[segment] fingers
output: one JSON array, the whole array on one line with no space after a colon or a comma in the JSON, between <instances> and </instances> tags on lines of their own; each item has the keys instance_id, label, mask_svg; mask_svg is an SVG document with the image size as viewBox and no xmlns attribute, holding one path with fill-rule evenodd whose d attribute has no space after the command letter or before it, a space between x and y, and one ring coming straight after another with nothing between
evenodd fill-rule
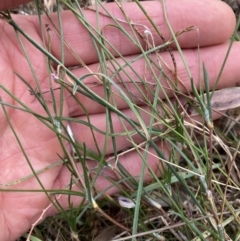
<instances>
[{"instance_id":1,"label":"fingers","mask_svg":"<svg viewBox=\"0 0 240 241\"><path fill-rule=\"evenodd\" d=\"M159 79L154 78L153 74L149 68L146 68L146 63L143 58L131 64L132 69L129 67L124 68L130 78L120 70L120 74L122 81L125 82L125 87L119 82L120 77L113 79L126 94L138 105L142 105L149 101L153 101L157 81L161 81L162 87L170 97L173 96L173 91L170 90L170 82L162 77L160 80L160 70L152 64L153 71L154 71ZM196 86L204 88L202 64L204 62L209 75L210 88L212 88L215 84L227 53L229 47L229 43L203 48L200 49L200 60L199 58L197 49L184 50L183 53ZM239 70L240 56L239 51L240 47L240 43L236 42L232 47L217 87L219 89L238 85L240 81ZM177 70L177 74L180 80L178 84L179 89L184 93L192 91L191 83L185 67L179 54L176 50L172 52L176 61ZM106 108L81 94L76 94L76 96L88 111L89 114L104 112ZM90 77L83 81L94 93L105 99L105 95L103 85L94 77ZM122 97L118 90L112 86L111 100L112 97L118 109L123 109L128 108L128 104ZM67 101L70 113L70 116L74 116L85 115L84 111L79 106L73 98L68 98ZM172 70L174 69L171 57L168 52L164 52L159 54ZM89 73L85 68L72 70L76 76L82 76ZM172 74L162 61L162 66L165 73L168 76L174 81L174 78ZM111 79L112 74L120 67L116 66L113 69L111 63L108 64L110 70L108 75ZM95 73L99 73L99 65L95 64L88 67ZM159 98L164 98L163 90L162 92L160 89ZM135 56L125 58L129 61L135 58ZM157 67L159 65L153 55L152 57L153 61L155 61ZM118 59L117 61L121 64L124 65L123 61ZM131 78L135 83L131 82L130 79ZM147 84L144 87L142 83Z\"/></svg>"},{"instance_id":2,"label":"fingers","mask_svg":"<svg viewBox=\"0 0 240 241\"><path fill-rule=\"evenodd\" d=\"M120 191L117 187L112 184L111 179L116 182L121 181L119 177L113 172L111 168L105 168L100 172L94 185L93 184L94 188L97 192L101 192L103 197L106 194L111 195ZM119 156L118 162L124 167L135 180L139 180L143 162L141 155L144 155L144 153L140 148L139 150L140 154L135 151L128 152L124 154ZM146 166L144 176L144 181L147 182L151 181L153 178L152 171L157 177L161 176L163 169L165 165L161 159L157 155L154 149L150 146L146 159ZM63 168L53 188L53 189L66 188L70 183L71 174L67 167L63 167ZM82 198L74 196L70 197L63 194L58 200L62 207L68 209L69 207L69 203L73 204L75 206L80 204ZM165 142L159 141L157 144L168 161L169 154L169 150ZM88 161L87 164L89 171L88 173L93 176L96 171L98 167L98 162ZM52 215L57 212L54 208L50 208L52 209L47 210L47 215ZM73 189L82 193L86 193L86 190L79 190L78 187L74 186ZM83 173L83 169L82 165L78 165L78 169L80 173ZM123 179L118 185L124 185ZM110 163L114 166L116 163ZM71 197L71 202L68 201Z\"/></svg>"},{"instance_id":3,"label":"fingers","mask_svg":"<svg viewBox=\"0 0 240 241\"><path fill-rule=\"evenodd\" d=\"M172 107L166 103L157 109L156 114L147 106L142 106L137 108L139 116L141 116L141 121L131 109L126 109L122 110L123 114L136 123L136 128L140 131L142 135L136 132L132 126L127 122L114 113L111 114L111 119L114 132L114 143L113 141L110 129L111 124L106 119L106 113L101 113L88 116L89 117L84 116L76 118L76 122L70 122L71 128L73 132L75 140L79 143L84 143L88 149L97 153L99 151L105 155L109 155L114 153L114 147L118 151L126 150L134 145L142 143L148 139L148 127L152 125L152 127L155 131L151 134L151 138L156 138L157 132L164 134L164 132L174 125L175 121L174 115L169 114L173 112ZM193 124L193 120L202 122L202 117L195 115L196 116L184 118L189 122ZM212 116L213 120L219 118L219 114L213 111ZM183 98L180 100L176 100L176 103L181 102L183 106L186 102ZM175 101L173 98L170 103L174 106ZM168 110L168 116L162 109ZM180 113L184 111L179 108L178 110ZM88 128L91 124L92 129ZM152 119L154 124L151 124Z\"/></svg>"},{"instance_id":4,"label":"fingers","mask_svg":"<svg viewBox=\"0 0 240 241\"><path fill-rule=\"evenodd\" d=\"M83 124L72 122L70 124L72 128L76 141L80 143L84 143L90 149L96 152L99 148L99 150L104 151L106 145L106 155L113 153L113 144L112 140L111 135L106 139L107 132L110 134L109 131L110 124L106 120L106 113L102 113L89 116L91 125L98 130L102 132L97 131L93 131L95 139L97 140L97 143L93 142L94 139L92 133L91 129L87 127ZM133 145L128 135L130 135L135 143L139 143L145 140L138 134L132 132L133 129L131 125L125 121L119 118L118 114L112 113L111 116L112 121L115 135L116 147L118 151L125 149ZM142 108L146 111L140 111L143 120L146 126L150 125L149 124L150 118L149 108L145 107ZM135 114L129 109L127 109L122 111L127 117L139 123ZM84 116L79 119L88 123L88 118ZM138 129L141 129L140 125ZM98 146L94 145L97 144Z\"/></svg>"},{"instance_id":5,"label":"fingers","mask_svg":"<svg viewBox=\"0 0 240 241\"><path fill-rule=\"evenodd\" d=\"M194 25L197 30L182 34L179 38L180 45L184 48L189 48L196 47L198 43L202 46L218 44L224 42L229 39L234 30L235 24L235 17L233 12L230 7L220 1L202 0L204 1L192 0L183 0L180 2L176 0L166 1L166 10L169 21L175 33ZM110 47L107 41L117 50L123 55L132 55L140 52L139 48L117 28L112 26L117 24L107 16L104 16L106 13L104 9L99 6L101 14L99 14L97 19L95 10L83 10L85 18L90 25L97 30L102 32L104 37L106 38L105 45L114 56L118 56L117 52ZM86 64L98 62L98 56L90 35L85 28L73 14L68 11L62 13L62 18L68 21L63 21L63 31L65 40L80 59ZM171 36L164 17L163 8L160 2L156 1L152 2L142 2L141 4L155 24L166 40L170 40ZM143 25L149 28L154 38L155 45L160 45L162 40L147 18L136 3L125 3L122 7L132 22ZM61 46L58 34L54 30L54 28L46 18L43 22L49 24L51 31L47 31L46 36L50 33L52 52L59 60L61 56ZM125 21L125 17L115 2L103 5L115 18ZM73 56L70 50L66 47L65 52L65 64L68 66L74 66L79 65L79 61ZM132 38L136 40L136 35L143 46L147 45L143 39L138 36L138 34L132 32L132 29L125 23L117 21L125 29ZM58 25L57 15L52 15L54 24ZM136 25L139 32L143 34L146 29ZM99 37L95 31L92 32L99 40ZM35 18L35 25L38 25L38 18Z\"/></svg>"}]
</instances>

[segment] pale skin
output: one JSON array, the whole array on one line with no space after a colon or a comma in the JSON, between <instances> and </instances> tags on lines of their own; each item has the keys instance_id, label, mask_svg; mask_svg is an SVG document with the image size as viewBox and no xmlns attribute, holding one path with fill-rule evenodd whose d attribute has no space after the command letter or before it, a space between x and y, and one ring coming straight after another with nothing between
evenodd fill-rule
<instances>
[{"instance_id":1,"label":"pale skin","mask_svg":"<svg viewBox=\"0 0 240 241\"><path fill-rule=\"evenodd\" d=\"M189 0L175 1L166 1L170 21L175 32L193 25L198 28L200 35L199 43L201 47L201 57L209 71L210 85L213 86L229 45L228 40L233 32L235 25L235 18L231 9L221 1L205 0ZM15 240L28 230L50 203L48 199L44 193L15 193L0 191L0 241ZM63 155L62 149L56 136L33 116L19 111L7 109L9 117L33 166L37 170L47 166L59 160L57 154ZM32 76L15 34L11 26L1 21L0 26L0 44L1 48L0 57L0 68L1 84L28 105L40 114L44 114L43 110L29 93L28 89L18 77L14 74L13 70L25 78L31 85L35 86ZM0 112L0 184L6 184L30 174L31 171L14 137L1 107ZM70 13L66 12L61 16L68 24L63 25L66 40L77 53L92 70L96 71L98 67L97 58L88 34ZM240 81L239 70L240 56L239 52L240 44L234 43L225 68L217 88L224 88L237 85ZM46 189L62 189L69 183L70 174L66 168L60 165L41 174L39 178ZM184 54L189 64L193 77L197 80L198 72L197 65L197 50L192 48L198 44L198 36L195 31L181 35L179 42L184 49ZM42 86L48 86L48 77L45 59L43 55L25 40L23 40L28 51L29 55ZM89 113L93 125L104 130L105 126L105 109L82 95L77 95ZM107 38L124 56L138 54L138 49L121 36L117 30L109 29L105 32ZM34 17L19 16L14 19L26 32L40 44L41 40L38 19ZM157 2L148 3L142 2L145 8L163 33L166 39L170 38L168 31L163 20L161 4ZM137 176L141 168L141 159L134 151L123 156L119 160L132 175ZM77 141L84 142L89 149L96 149L87 127L72 124L71 128ZM85 119L83 111L70 97L64 101L63 115ZM129 3L124 5L127 12L131 13L132 20L150 27L151 26L135 4ZM179 76L189 91L191 87L182 63L176 51L173 51L177 62ZM33 178L12 187L22 189L39 189L39 184ZM52 52L56 57L60 59L60 43L58 37L50 32L53 41ZM29 1L14 0L16 1L0 1L0 10L15 6ZM78 64L76 60L67 50L65 62L67 68ZM100 176L96 183L96 189L100 191L109 186L108 182ZM116 4L110 4L107 8L119 18L125 19ZM116 98L118 109L124 109L124 114L131 115L125 102L118 98ZM125 138L117 139L117 146L119 151L130 145ZM158 159L149 155L148 162L153 170L157 170ZM0 93L2 100L8 103L15 103L1 88ZM91 23L96 25L94 12L85 10L85 14ZM117 131L124 130L121 124L113 115L113 123ZM134 67L143 75L142 70L144 66L144 62L140 60ZM85 68L76 68L73 73L79 76L87 72ZM68 207L68 199L62 196L58 201L67 209ZM170 66L171 60L167 51L160 54ZM150 28L155 39L155 44L158 45L162 42L152 28ZM102 27L110 22L109 18L101 17L100 23ZM100 84L94 91L103 97L103 90ZM51 207L44 216L52 215L57 212ZM109 155L114 151L110 142L107 151ZM103 143L103 136L96 135L98 143ZM79 202L80 198L71 199L76 206ZM112 194L117 191L111 188L107 194ZM89 83L95 83L95 79L88 79ZM136 103L141 104L140 100L136 97ZM96 165L89 161L88 166ZM131 90L134 93L134 87L130 86ZM146 182L149 178L146 172ZM167 155L167 148L163 149ZM51 102L48 107L52 109ZM81 39L81 47L78 46ZM141 141L137 137L135 141ZM146 74L150 78L150 73Z\"/></svg>"}]
</instances>

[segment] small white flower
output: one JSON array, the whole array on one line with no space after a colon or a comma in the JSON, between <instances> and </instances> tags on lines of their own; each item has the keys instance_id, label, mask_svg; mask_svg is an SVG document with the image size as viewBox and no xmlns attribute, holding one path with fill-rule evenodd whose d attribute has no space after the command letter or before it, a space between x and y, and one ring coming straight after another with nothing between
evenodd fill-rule
<instances>
[{"instance_id":1,"label":"small white flower","mask_svg":"<svg viewBox=\"0 0 240 241\"><path fill-rule=\"evenodd\" d=\"M118 199L119 204L123 207L126 208L131 209L129 208L133 208L137 205L130 199L125 197L119 196Z\"/></svg>"}]
</instances>

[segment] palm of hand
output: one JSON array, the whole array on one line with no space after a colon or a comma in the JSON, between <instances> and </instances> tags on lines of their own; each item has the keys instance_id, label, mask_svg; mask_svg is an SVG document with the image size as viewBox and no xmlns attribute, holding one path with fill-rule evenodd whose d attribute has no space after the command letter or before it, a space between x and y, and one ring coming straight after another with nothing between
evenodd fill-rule
<instances>
[{"instance_id":1,"label":"palm of hand","mask_svg":"<svg viewBox=\"0 0 240 241\"><path fill-rule=\"evenodd\" d=\"M7 116L16 133L15 137L2 108L0 111L1 127L0 152L1 150L0 165L0 183L2 189L40 189L40 185L34 177L26 180L22 180L19 184L14 184L15 181L32 174L27 158L31 164L35 171L42 169L59 160L57 154L62 155L62 151L58 140L55 133L31 114L14 108L5 106ZM13 72L13 70L26 80L32 86L36 86L30 68L22 50L19 46L17 37L13 29L5 23L0 24L6 24L0 38L2 48L0 57L1 85L12 93L34 112L40 115L47 117L46 111L42 107L38 101L34 101L25 84ZM0 192L0 206L1 204L0 219L1 229L0 236L0 240L8 240L19 237L25 229L29 227L49 204L48 198L45 193L7 192ZM48 77L46 66L46 61L43 55L31 46L27 45L26 49L41 86ZM61 170L61 165L57 166L39 174L39 178L46 189L51 189L58 181L58 176ZM19 23L26 27L25 31L30 34L37 42L41 43L37 32L31 22L25 19ZM3 102L23 108L20 104L15 101L1 88L0 93ZM18 143L16 137L21 141L22 148ZM64 106L64 115L68 109ZM21 149L25 150L26 158ZM24 39L22 43L27 43ZM51 112L51 104L49 107Z\"/></svg>"}]
</instances>

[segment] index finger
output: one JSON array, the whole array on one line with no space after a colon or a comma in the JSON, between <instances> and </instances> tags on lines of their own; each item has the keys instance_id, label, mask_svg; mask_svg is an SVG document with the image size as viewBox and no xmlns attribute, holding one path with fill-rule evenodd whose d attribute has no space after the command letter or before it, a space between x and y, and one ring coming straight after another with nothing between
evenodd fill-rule
<instances>
[{"instance_id":1,"label":"index finger","mask_svg":"<svg viewBox=\"0 0 240 241\"><path fill-rule=\"evenodd\" d=\"M203 46L215 45L224 42L229 39L234 30L236 20L232 9L227 5L221 1L213 0L180 0L166 1L166 13L172 28L175 33L183 30L191 26L195 26L198 31L191 31L183 34L177 39L182 48L194 48L198 45ZM135 44L124 34L117 27L109 27L116 24L110 17L106 16L106 11L99 6L99 12L103 13L98 15L94 10L87 9L83 11L85 17L90 26L101 31L104 37L115 49L114 51L107 43L106 46L115 57L119 55L118 52L125 56L140 53L139 47ZM85 64L98 62L98 56L90 35L82 23L69 11L62 12L63 31L65 40L76 55L80 57ZM158 29L166 40L170 39L171 35L166 23L162 3L153 1L151 2L141 2L141 4ZM147 17L137 5L135 2L122 4L124 11L133 23L144 25L149 29L153 36L155 45L159 45L163 42L159 35L152 25ZM59 36L56 33L46 17L43 22L49 24L52 31L46 33L50 35L52 52L56 57L60 59L61 53L61 45ZM124 14L116 3L110 3L103 6L114 18L126 21ZM131 37L139 40L143 47L146 45L145 41L134 32L129 24L124 23L117 20L119 24L123 27ZM65 65L70 66L80 65L78 61L66 46L65 51ZM54 24L58 25L57 15L55 13L52 17ZM145 28L136 25L139 32L143 34ZM35 18L35 25L39 21ZM94 33L97 38L100 36Z\"/></svg>"}]
</instances>

